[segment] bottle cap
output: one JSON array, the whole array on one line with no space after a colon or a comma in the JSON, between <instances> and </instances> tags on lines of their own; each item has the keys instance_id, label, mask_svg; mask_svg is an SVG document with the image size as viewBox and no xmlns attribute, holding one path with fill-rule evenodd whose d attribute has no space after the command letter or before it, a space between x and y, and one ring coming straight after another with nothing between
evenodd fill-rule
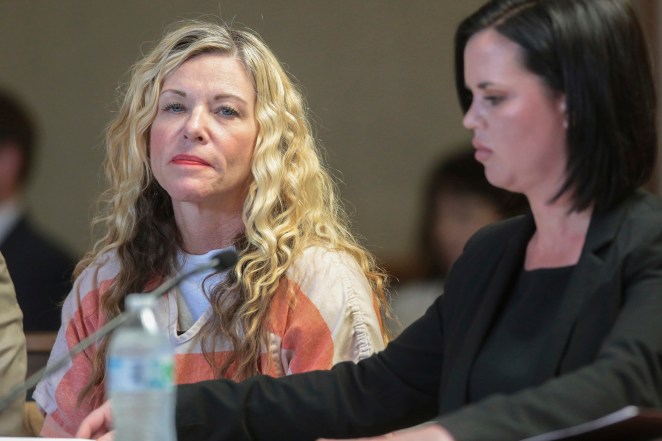
<instances>
[{"instance_id":1,"label":"bottle cap","mask_svg":"<svg viewBox=\"0 0 662 441\"><path fill-rule=\"evenodd\" d=\"M128 311L137 311L144 308L153 308L156 306L157 300L156 298L148 294L143 294L134 293L126 295L128 296L125 299L125 306Z\"/></svg>"}]
</instances>

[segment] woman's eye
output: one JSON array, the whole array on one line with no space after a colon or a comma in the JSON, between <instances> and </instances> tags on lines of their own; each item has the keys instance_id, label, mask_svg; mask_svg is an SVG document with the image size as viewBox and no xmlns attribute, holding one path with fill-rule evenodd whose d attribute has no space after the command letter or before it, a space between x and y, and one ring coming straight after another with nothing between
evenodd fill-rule
<instances>
[{"instance_id":1,"label":"woman's eye","mask_svg":"<svg viewBox=\"0 0 662 441\"><path fill-rule=\"evenodd\" d=\"M504 97L502 96L486 96L484 99L494 106L499 104L500 103L504 100Z\"/></svg>"},{"instance_id":2,"label":"woman's eye","mask_svg":"<svg viewBox=\"0 0 662 441\"><path fill-rule=\"evenodd\" d=\"M218 113L223 116L239 116L239 114L235 109L230 106L223 106L219 109Z\"/></svg>"},{"instance_id":3,"label":"woman's eye","mask_svg":"<svg viewBox=\"0 0 662 441\"><path fill-rule=\"evenodd\" d=\"M170 111L176 113L182 112L185 110L183 105L179 103L169 103L162 107L163 112L164 111Z\"/></svg>"}]
</instances>

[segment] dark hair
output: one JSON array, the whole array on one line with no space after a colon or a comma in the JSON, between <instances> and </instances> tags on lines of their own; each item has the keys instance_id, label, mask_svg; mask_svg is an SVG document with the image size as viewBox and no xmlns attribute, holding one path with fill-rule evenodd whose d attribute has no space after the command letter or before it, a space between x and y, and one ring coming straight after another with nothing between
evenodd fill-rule
<instances>
[{"instance_id":1,"label":"dark hair","mask_svg":"<svg viewBox=\"0 0 662 441\"><path fill-rule=\"evenodd\" d=\"M19 176L22 184L27 178L31 167L35 143L35 130L31 119L28 112L19 101L7 92L0 91L0 146L5 143L10 142L14 143L22 153L23 157L22 166Z\"/></svg>"},{"instance_id":2,"label":"dark hair","mask_svg":"<svg viewBox=\"0 0 662 441\"><path fill-rule=\"evenodd\" d=\"M444 266L432 237L437 215L437 207L439 194L450 193L462 196L478 196L493 206L499 216L505 218L524 213L528 208L528 202L523 195L498 188L489 183L485 176L484 168L474 157L474 150L468 145L462 147L449 156L444 156L431 171L427 179L423 196L423 208L419 233L419 245L423 259L422 263L427 266L424 273L430 277L438 277Z\"/></svg>"},{"instance_id":3,"label":"dark hair","mask_svg":"<svg viewBox=\"0 0 662 441\"><path fill-rule=\"evenodd\" d=\"M456 86L463 112L468 111L473 98L464 81L464 51L469 39L481 30L492 28L521 47L525 67L543 79L551 90L565 93L568 123L567 136L568 159L566 180L555 198L568 191L572 193L574 210L580 211L594 204L596 210L608 209L649 179L655 163L657 147L655 90L650 60L642 30L630 6L622 0L492 0L463 21L457 29L455 40Z\"/></svg>"}]
</instances>

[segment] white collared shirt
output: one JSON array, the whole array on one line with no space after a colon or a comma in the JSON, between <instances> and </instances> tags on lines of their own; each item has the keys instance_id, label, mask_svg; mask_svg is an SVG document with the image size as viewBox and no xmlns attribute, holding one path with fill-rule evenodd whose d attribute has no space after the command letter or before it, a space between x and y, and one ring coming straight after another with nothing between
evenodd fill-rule
<instances>
[{"instance_id":1,"label":"white collared shirt","mask_svg":"<svg viewBox=\"0 0 662 441\"><path fill-rule=\"evenodd\" d=\"M185 331L195 323L210 306L209 300L207 296L211 293L211 289L226 278L227 271L220 274L212 274L216 271L212 269L200 272L189 277L180 284L177 297L179 330ZM213 250L201 255L194 255L183 252L179 252L180 273L184 273L192 270L199 266L206 264L221 250Z\"/></svg>"},{"instance_id":2,"label":"white collared shirt","mask_svg":"<svg viewBox=\"0 0 662 441\"><path fill-rule=\"evenodd\" d=\"M4 241L21 217L24 211L24 207L19 198L10 198L0 204L0 244Z\"/></svg>"}]
</instances>

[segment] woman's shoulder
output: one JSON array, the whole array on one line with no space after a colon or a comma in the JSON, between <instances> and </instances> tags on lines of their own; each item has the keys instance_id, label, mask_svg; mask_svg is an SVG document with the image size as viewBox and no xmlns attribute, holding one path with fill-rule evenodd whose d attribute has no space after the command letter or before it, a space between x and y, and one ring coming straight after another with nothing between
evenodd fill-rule
<instances>
[{"instance_id":1,"label":"woman's shoulder","mask_svg":"<svg viewBox=\"0 0 662 441\"><path fill-rule=\"evenodd\" d=\"M363 298L372 300L370 285L363 271L354 257L345 252L321 246L308 246L294 260L286 272L286 278L297 285L300 290L308 297L315 301L327 303L343 302L353 298Z\"/></svg>"},{"instance_id":2,"label":"woman's shoulder","mask_svg":"<svg viewBox=\"0 0 662 441\"><path fill-rule=\"evenodd\" d=\"M662 235L662 198L643 191L636 191L616 205L608 209L595 212L592 217L587 238L587 243L596 246L606 242L624 240L635 246L642 242L647 242L658 236Z\"/></svg>"},{"instance_id":3,"label":"woman's shoulder","mask_svg":"<svg viewBox=\"0 0 662 441\"><path fill-rule=\"evenodd\" d=\"M112 250L97 255L81 273L78 278L87 278L94 277L103 280L115 277L119 271L120 267L116 250Z\"/></svg>"},{"instance_id":4,"label":"woman's shoulder","mask_svg":"<svg viewBox=\"0 0 662 441\"><path fill-rule=\"evenodd\" d=\"M621 245L622 250L650 249L651 247L662 250L662 198L643 191L638 191L609 212L597 218L595 222L596 235L600 234L601 230L605 230L602 234L609 239L613 236L615 241Z\"/></svg>"},{"instance_id":5,"label":"woman's shoulder","mask_svg":"<svg viewBox=\"0 0 662 441\"><path fill-rule=\"evenodd\" d=\"M292 263L286 272L288 277L292 279L299 279L322 273L328 275L329 273L346 274L363 274L355 258L345 252L317 245L305 247L300 254L294 258Z\"/></svg>"},{"instance_id":6,"label":"woman's shoulder","mask_svg":"<svg viewBox=\"0 0 662 441\"><path fill-rule=\"evenodd\" d=\"M110 251L97 255L94 259L80 274L76 279L74 283L74 292L76 292L82 297L90 292L98 290L105 284L113 280L118 275L120 268L119 261L115 251Z\"/></svg>"},{"instance_id":7,"label":"woman's shoulder","mask_svg":"<svg viewBox=\"0 0 662 441\"><path fill-rule=\"evenodd\" d=\"M626 218L632 222L649 223L662 229L662 222L660 222L660 217L662 217L662 198L656 195L643 191L637 191L622 204L627 207L626 214Z\"/></svg>"}]
</instances>

